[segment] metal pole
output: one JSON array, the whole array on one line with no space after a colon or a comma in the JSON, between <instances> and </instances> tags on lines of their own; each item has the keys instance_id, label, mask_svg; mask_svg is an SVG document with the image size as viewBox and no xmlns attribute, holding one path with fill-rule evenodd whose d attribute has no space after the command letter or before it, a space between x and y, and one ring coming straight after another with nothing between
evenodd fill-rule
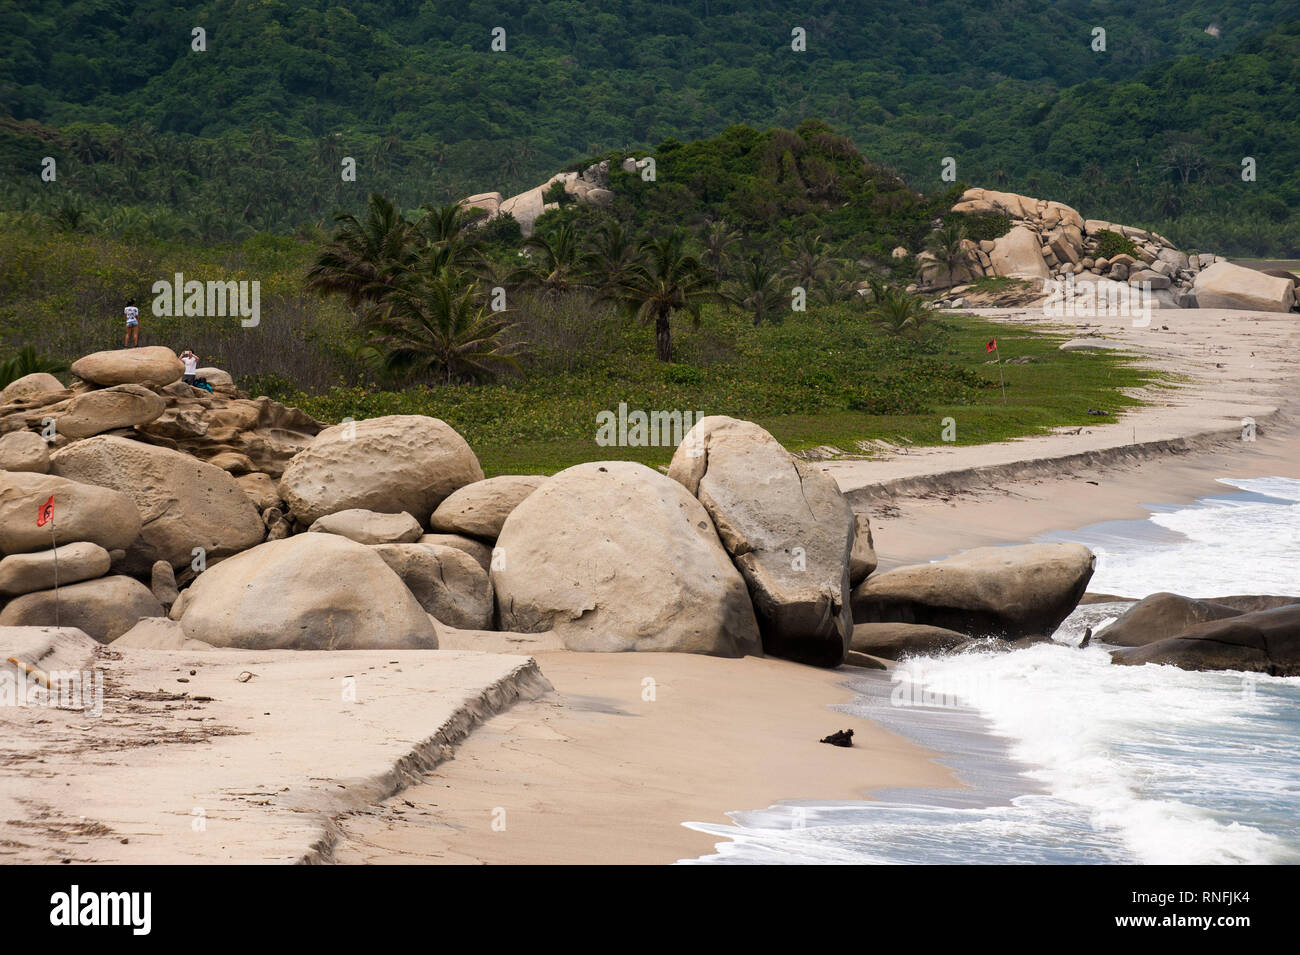
<instances>
[{"instance_id":1,"label":"metal pole","mask_svg":"<svg viewBox=\"0 0 1300 955\"><path fill-rule=\"evenodd\" d=\"M61 628L58 589L58 572L57 543L53 514L52 513L50 523L51 529L52 543L54 562L54 594L56 614L56 628Z\"/></svg>"}]
</instances>

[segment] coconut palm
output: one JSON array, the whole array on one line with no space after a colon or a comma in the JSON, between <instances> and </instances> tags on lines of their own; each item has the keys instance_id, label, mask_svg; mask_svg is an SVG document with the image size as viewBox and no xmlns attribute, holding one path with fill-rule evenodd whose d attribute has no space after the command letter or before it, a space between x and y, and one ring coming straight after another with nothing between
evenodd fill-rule
<instances>
[{"instance_id":1,"label":"coconut palm","mask_svg":"<svg viewBox=\"0 0 1300 955\"><path fill-rule=\"evenodd\" d=\"M828 247L819 235L805 233L791 246L786 249L790 260L787 270L787 274L794 284L807 290L813 287L821 276L825 274L831 263Z\"/></svg>"},{"instance_id":2,"label":"coconut palm","mask_svg":"<svg viewBox=\"0 0 1300 955\"><path fill-rule=\"evenodd\" d=\"M519 367L515 354L523 344L503 342L503 334L511 325L504 312L491 312L477 301L473 285L446 271L407 274L399 282L386 288L381 298L369 307L360 325L367 342L359 356L372 367L391 377L435 375L447 383L488 380L504 369Z\"/></svg>"},{"instance_id":3,"label":"coconut palm","mask_svg":"<svg viewBox=\"0 0 1300 955\"><path fill-rule=\"evenodd\" d=\"M871 304L867 313L870 320L878 324L891 334L900 335L908 331L919 331L928 317L928 308L923 300L901 288L887 284L878 278L870 278L869 282L871 291Z\"/></svg>"},{"instance_id":4,"label":"coconut palm","mask_svg":"<svg viewBox=\"0 0 1300 955\"><path fill-rule=\"evenodd\" d=\"M705 266L685 249L685 234L679 229L659 238L649 238L640 243L644 261L636 265L625 279L608 291L610 295L624 304L631 313L644 320L654 321L657 359L667 362L672 360L671 317L674 312L685 311L698 323L702 305L711 302L724 302L728 300L717 289L713 277Z\"/></svg>"},{"instance_id":5,"label":"coconut palm","mask_svg":"<svg viewBox=\"0 0 1300 955\"><path fill-rule=\"evenodd\" d=\"M518 269L512 276L513 281L537 289L545 296L556 296L574 289L588 287L585 258L572 225L566 222L558 228L552 238L536 234L523 241L523 245L533 253L532 262Z\"/></svg>"},{"instance_id":6,"label":"coconut palm","mask_svg":"<svg viewBox=\"0 0 1300 955\"><path fill-rule=\"evenodd\" d=\"M46 358L38 353L33 346L27 345L0 363L0 388L6 387L13 382L27 375L41 372L53 374L66 371L68 367L61 362Z\"/></svg>"},{"instance_id":7,"label":"coconut palm","mask_svg":"<svg viewBox=\"0 0 1300 955\"><path fill-rule=\"evenodd\" d=\"M927 238L926 247L935 262L942 270L947 280L945 287L955 284L957 273L969 264L969 252L965 245L966 233L964 226L959 221L951 221L943 224Z\"/></svg>"},{"instance_id":8,"label":"coconut palm","mask_svg":"<svg viewBox=\"0 0 1300 955\"><path fill-rule=\"evenodd\" d=\"M740 239L740 234L729 226L723 219L709 224L701 234L703 249L701 260L713 273L715 282L721 284L731 258L731 250Z\"/></svg>"},{"instance_id":9,"label":"coconut palm","mask_svg":"<svg viewBox=\"0 0 1300 955\"><path fill-rule=\"evenodd\" d=\"M351 308L358 308L364 301L377 299L385 285L391 284L397 275L412 264L415 251L412 244L412 227L392 202L378 194L371 194L364 217L360 219L349 213L337 214L334 219L342 225L308 270L304 286L323 295L341 294Z\"/></svg>"},{"instance_id":10,"label":"coconut palm","mask_svg":"<svg viewBox=\"0 0 1300 955\"><path fill-rule=\"evenodd\" d=\"M588 271L589 284L595 287L615 288L628 277L641 259L641 252L631 233L618 220L607 220L589 240L585 264Z\"/></svg>"},{"instance_id":11,"label":"coconut palm","mask_svg":"<svg viewBox=\"0 0 1300 955\"><path fill-rule=\"evenodd\" d=\"M770 257L755 253L740 266L738 276L728 289L729 300L753 317L754 326L759 326L766 318L774 324L780 323L781 311L787 304L786 294L780 280L780 273Z\"/></svg>"}]
</instances>

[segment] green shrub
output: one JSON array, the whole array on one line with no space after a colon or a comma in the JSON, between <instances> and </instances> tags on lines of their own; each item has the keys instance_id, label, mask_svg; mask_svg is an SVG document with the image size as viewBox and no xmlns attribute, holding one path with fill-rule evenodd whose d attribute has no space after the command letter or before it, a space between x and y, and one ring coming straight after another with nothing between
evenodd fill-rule
<instances>
[{"instance_id":1,"label":"green shrub","mask_svg":"<svg viewBox=\"0 0 1300 955\"><path fill-rule=\"evenodd\" d=\"M1125 254L1136 257L1138 249L1135 243L1129 238L1110 230L1102 230L1098 233L1095 257L1111 259L1121 254Z\"/></svg>"},{"instance_id":2,"label":"green shrub","mask_svg":"<svg viewBox=\"0 0 1300 955\"><path fill-rule=\"evenodd\" d=\"M954 212L944 217L945 223L960 222L965 228L965 237L977 242L995 240L1007 234L1011 229L1012 221L1008 216L993 212L962 213Z\"/></svg>"}]
</instances>

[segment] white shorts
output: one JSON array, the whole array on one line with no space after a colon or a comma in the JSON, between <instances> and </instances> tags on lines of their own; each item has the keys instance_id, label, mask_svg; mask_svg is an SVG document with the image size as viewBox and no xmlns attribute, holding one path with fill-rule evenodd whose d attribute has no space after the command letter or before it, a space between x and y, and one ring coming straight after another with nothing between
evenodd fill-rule
<instances>
[{"instance_id":1,"label":"white shorts","mask_svg":"<svg viewBox=\"0 0 1300 955\"><path fill-rule=\"evenodd\" d=\"M126 322L127 327L133 327L139 325L138 319L128 319Z\"/></svg>"}]
</instances>

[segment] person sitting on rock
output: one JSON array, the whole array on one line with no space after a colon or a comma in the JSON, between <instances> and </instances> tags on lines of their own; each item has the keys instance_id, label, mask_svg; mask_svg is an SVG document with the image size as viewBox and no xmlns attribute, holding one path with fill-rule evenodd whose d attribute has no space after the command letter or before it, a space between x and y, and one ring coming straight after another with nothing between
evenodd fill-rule
<instances>
[{"instance_id":1,"label":"person sitting on rock","mask_svg":"<svg viewBox=\"0 0 1300 955\"><path fill-rule=\"evenodd\" d=\"M198 358L191 350L187 349L179 355L183 363L184 367L184 373L181 379L183 383L193 386L196 380Z\"/></svg>"},{"instance_id":2,"label":"person sitting on rock","mask_svg":"<svg viewBox=\"0 0 1300 955\"><path fill-rule=\"evenodd\" d=\"M137 347L139 343L139 311L134 299L129 299L124 309L126 321L126 331L124 343L124 347Z\"/></svg>"}]
</instances>

